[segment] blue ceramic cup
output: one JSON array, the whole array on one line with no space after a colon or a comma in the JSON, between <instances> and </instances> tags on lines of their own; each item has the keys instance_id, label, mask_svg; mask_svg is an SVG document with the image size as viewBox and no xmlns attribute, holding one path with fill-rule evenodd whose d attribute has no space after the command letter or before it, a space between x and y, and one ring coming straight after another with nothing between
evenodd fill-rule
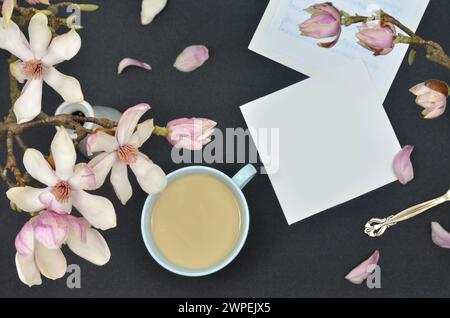
<instances>
[{"instance_id":1,"label":"blue ceramic cup","mask_svg":"<svg viewBox=\"0 0 450 318\"><path fill-rule=\"evenodd\" d=\"M183 168L173 172L167 176L168 184L186 175L192 175L205 174L213 177L221 181L231 189L239 203L241 208L242 226L239 240L231 253L222 261L209 268L199 269L191 269L178 266L172 263L163 256L156 245L153 239L151 226L151 222L154 203L155 203L159 195L150 195L146 201L143 209L141 221L141 229L144 242L149 252L156 261L164 268L174 273L185 276L194 277L209 275L222 269L234 260L244 246L249 230L249 212L248 205L242 190L252 179L258 173L253 165L247 165L242 169L232 178L217 170L208 167L198 166Z\"/></svg>"}]
</instances>

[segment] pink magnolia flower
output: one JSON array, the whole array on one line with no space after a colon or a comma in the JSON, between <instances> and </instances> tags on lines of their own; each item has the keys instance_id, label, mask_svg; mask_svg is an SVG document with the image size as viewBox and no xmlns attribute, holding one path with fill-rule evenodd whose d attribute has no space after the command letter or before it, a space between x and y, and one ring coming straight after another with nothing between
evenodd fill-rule
<instances>
[{"instance_id":1,"label":"pink magnolia flower","mask_svg":"<svg viewBox=\"0 0 450 318\"><path fill-rule=\"evenodd\" d=\"M417 96L416 103L420 106L424 108L422 113L425 119L432 119L436 118L440 116L445 112L447 104L447 99L449 95L449 87L445 82L437 80L430 80L423 83L421 83L415 86L410 90L413 94Z\"/></svg>"},{"instance_id":2,"label":"pink magnolia flower","mask_svg":"<svg viewBox=\"0 0 450 318\"><path fill-rule=\"evenodd\" d=\"M209 52L208 48L203 45L195 45L185 48L177 58L173 66L178 70L182 72L191 72L202 66L209 58Z\"/></svg>"},{"instance_id":3,"label":"pink magnolia flower","mask_svg":"<svg viewBox=\"0 0 450 318\"><path fill-rule=\"evenodd\" d=\"M87 150L90 155L100 152L102 152L90 162L89 166L95 174L97 187L103 185L108 174L112 170L110 179L116 193L121 202L125 205L132 196L132 188L128 178L128 171L127 167L129 166L135 175L139 184L144 191L149 194L161 192L166 186L166 176L160 167L155 164L145 155L138 150L150 137L154 129L153 120L148 120L138 125L140 119L151 107L146 104L140 104L127 110L122 116L118 124L115 136L112 136L103 132L98 132L89 137L87 143Z\"/></svg>"},{"instance_id":4,"label":"pink magnolia flower","mask_svg":"<svg viewBox=\"0 0 450 318\"><path fill-rule=\"evenodd\" d=\"M394 39L397 34L396 28L393 24L378 20L374 20L363 24L363 26L359 27L359 31L356 35L359 41L358 43L365 48L373 52L375 56L382 55L386 55L392 51L395 45Z\"/></svg>"},{"instance_id":5,"label":"pink magnolia flower","mask_svg":"<svg viewBox=\"0 0 450 318\"><path fill-rule=\"evenodd\" d=\"M324 43L319 43L320 46L328 48L332 47L338 42L341 32L341 14L339 10L333 6L331 2L325 2L327 3L316 4L304 10L311 14L311 18L302 23L299 27L302 35L313 38L320 39L331 37L337 37L332 42Z\"/></svg>"},{"instance_id":6,"label":"pink magnolia flower","mask_svg":"<svg viewBox=\"0 0 450 318\"><path fill-rule=\"evenodd\" d=\"M178 148L184 148L184 149L197 151L202 149L202 147L211 141L211 137L214 132L214 127L218 124L210 119L196 118L183 118L181 119L173 120L166 125L169 130L169 133L167 137L168 141L174 146Z\"/></svg>"},{"instance_id":7,"label":"pink magnolia flower","mask_svg":"<svg viewBox=\"0 0 450 318\"><path fill-rule=\"evenodd\" d=\"M43 13L38 13L30 20L29 29L30 42L28 42L19 28L12 20L6 28L0 28L0 48L5 49L20 59L11 68L16 70L13 74L20 83L26 82L21 95L14 105L14 110L18 123L23 123L33 120L41 111L42 93L43 83L45 82L59 93L65 101L73 103L82 101L84 98L79 82L74 78L60 73L54 66L64 61L72 59L78 52L81 46L81 38L74 29L65 34L56 37L52 40L52 33L48 25L48 19Z\"/></svg>"},{"instance_id":8,"label":"pink magnolia flower","mask_svg":"<svg viewBox=\"0 0 450 318\"><path fill-rule=\"evenodd\" d=\"M44 211L26 223L17 236L15 243L17 252L16 257L16 265L19 277L23 283L29 286L39 285L42 283L41 274L50 279L55 280L64 276L67 269L67 264L66 259L61 250L62 245L66 244L74 253L98 266L103 266L110 260L111 254L106 242L99 232L91 228L88 222L82 218L77 218L68 214L60 214L48 211Z\"/></svg>"},{"instance_id":9,"label":"pink magnolia flower","mask_svg":"<svg viewBox=\"0 0 450 318\"><path fill-rule=\"evenodd\" d=\"M92 190L97 188L94 172L85 164L75 165L76 159L76 152L72 141L65 128L60 128L55 136L51 145L51 153L56 166L56 172L40 152L34 149L28 149L25 153L23 160L25 168L34 179L48 187L40 189L31 187L18 187L10 189L7 193L7 197L20 209L27 212L34 213L47 209L60 214L71 213L73 205L83 216L86 220L96 228L107 230L116 226L116 217L115 210L111 202L106 198L89 194L83 190Z\"/></svg>"},{"instance_id":10,"label":"pink magnolia flower","mask_svg":"<svg viewBox=\"0 0 450 318\"><path fill-rule=\"evenodd\" d=\"M379 251L375 251L373 255L368 259L359 265L348 274L345 278L349 281L354 284L362 284L375 270L379 260L380 256L380 255Z\"/></svg>"}]
</instances>

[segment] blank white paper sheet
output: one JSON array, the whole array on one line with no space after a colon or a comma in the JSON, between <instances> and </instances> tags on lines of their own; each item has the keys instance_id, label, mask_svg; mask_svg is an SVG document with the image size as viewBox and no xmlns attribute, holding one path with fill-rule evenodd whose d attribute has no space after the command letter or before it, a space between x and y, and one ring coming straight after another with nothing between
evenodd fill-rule
<instances>
[{"instance_id":1,"label":"blank white paper sheet","mask_svg":"<svg viewBox=\"0 0 450 318\"><path fill-rule=\"evenodd\" d=\"M300 36L298 25L311 16L303 10L320 1L314 0L271 0L249 47L253 51L307 75L313 77L325 71L343 64L355 59L361 59L366 63L380 97L384 101L395 78L397 72L408 49L407 45L398 45L393 52L385 56L374 57L373 53L358 45L355 35L357 31L357 26L344 27L340 40L335 47L328 49L321 48L317 44L320 40ZM352 14L356 13L369 16L378 10L382 9L393 15L414 31L417 29L430 0L334 0L333 4L340 9Z\"/></svg>"},{"instance_id":2,"label":"blank white paper sheet","mask_svg":"<svg viewBox=\"0 0 450 318\"><path fill-rule=\"evenodd\" d=\"M242 106L241 110L251 132L263 163L267 165L278 162L278 169L269 176L288 223L292 224L369 192L396 180L392 168L393 157L401 150L399 143L365 65L362 61L357 60L331 71L314 77ZM279 129L279 153L267 155L271 151L261 151L262 140L258 140L254 132L266 129Z\"/></svg>"}]
</instances>

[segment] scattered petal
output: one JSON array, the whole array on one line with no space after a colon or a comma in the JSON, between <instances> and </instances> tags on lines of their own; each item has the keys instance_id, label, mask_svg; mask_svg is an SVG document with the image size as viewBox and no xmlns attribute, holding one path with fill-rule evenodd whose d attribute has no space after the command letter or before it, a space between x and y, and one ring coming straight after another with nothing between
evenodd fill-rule
<instances>
[{"instance_id":1,"label":"scattered petal","mask_svg":"<svg viewBox=\"0 0 450 318\"><path fill-rule=\"evenodd\" d=\"M122 73L125 69L129 67L134 66L148 70L151 70L152 68L149 64L139 61L135 59L129 58L125 58L119 63L118 70L118 74L122 74Z\"/></svg>"},{"instance_id":2,"label":"scattered petal","mask_svg":"<svg viewBox=\"0 0 450 318\"><path fill-rule=\"evenodd\" d=\"M380 256L380 255L379 251L375 251L373 255L367 260L365 261L350 272L346 277L347 280L354 284L362 284L374 271L378 263Z\"/></svg>"},{"instance_id":3,"label":"scattered petal","mask_svg":"<svg viewBox=\"0 0 450 318\"><path fill-rule=\"evenodd\" d=\"M414 172L412 163L410 157L414 149L414 146L405 146L397 155L394 160L393 167L394 172L399 181L404 185L414 179Z\"/></svg>"},{"instance_id":4,"label":"scattered petal","mask_svg":"<svg viewBox=\"0 0 450 318\"><path fill-rule=\"evenodd\" d=\"M209 58L209 49L202 45L193 45L195 46L190 46L184 49L182 53L178 56L174 64L175 68L182 72L190 72L195 70L203 65Z\"/></svg>"},{"instance_id":5,"label":"scattered petal","mask_svg":"<svg viewBox=\"0 0 450 318\"><path fill-rule=\"evenodd\" d=\"M167 4L167 0L143 0L142 3L141 17L141 21L143 25L147 25L151 23L158 14L164 9Z\"/></svg>"},{"instance_id":6,"label":"scattered petal","mask_svg":"<svg viewBox=\"0 0 450 318\"><path fill-rule=\"evenodd\" d=\"M445 230L440 224L436 222L432 222L431 224L432 234L432 240L437 246L442 247L440 248L450 249L450 233Z\"/></svg>"}]
</instances>

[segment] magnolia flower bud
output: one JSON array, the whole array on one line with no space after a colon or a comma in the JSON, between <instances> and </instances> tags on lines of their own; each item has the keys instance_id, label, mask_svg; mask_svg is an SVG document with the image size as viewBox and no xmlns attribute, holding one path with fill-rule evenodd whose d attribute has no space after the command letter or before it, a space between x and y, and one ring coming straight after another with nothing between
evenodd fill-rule
<instances>
[{"instance_id":1,"label":"magnolia flower bud","mask_svg":"<svg viewBox=\"0 0 450 318\"><path fill-rule=\"evenodd\" d=\"M386 55L392 51L395 45L394 40L397 33L394 24L388 23L378 20L366 22L363 26L359 27L359 31L356 35L359 41L358 43L365 48L373 52L375 56L382 55Z\"/></svg>"},{"instance_id":2,"label":"magnolia flower bud","mask_svg":"<svg viewBox=\"0 0 450 318\"><path fill-rule=\"evenodd\" d=\"M439 80L430 80L423 83L417 85L410 89L413 94L417 96L416 103L420 106L424 108L424 110L422 113L425 119L432 119L436 118L440 116L445 112L447 104L447 98L449 95L449 89L448 85L444 82Z\"/></svg>"},{"instance_id":3,"label":"magnolia flower bud","mask_svg":"<svg viewBox=\"0 0 450 318\"><path fill-rule=\"evenodd\" d=\"M158 14L164 9L167 4L167 0L143 0L142 2L141 21L143 25L147 25L151 23Z\"/></svg>"},{"instance_id":4,"label":"magnolia flower bud","mask_svg":"<svg viewBox=\"0 0 450 318\"><path fill-rule=\"evenodd\" d=\"M210 142L215 127L217 123L208 119L194 118L190 119L186 118L174 120L166 124L169 130L169 134L167 136L168 141L174 146L178 148L183 148L189 150L201 150L203 146Z\"/></svg>"},{"instance_id":5,"label":"magnolia flower bud","mask_svg":"<svg viewBox=\"0 0 450 318\"><path fill-rule=\"evenodd\" d=\"M334 41L327 43L319 43L320 46L328 48L334 46L337 42L339 38L341 31L341 14L338 9L333 6L332 4L327 2L328 3L316 4L305 10L311 14L311 18L302 23L299 27L302 35L318 39L319 39L337 36Z\"/></svg>"}]
</instances>

